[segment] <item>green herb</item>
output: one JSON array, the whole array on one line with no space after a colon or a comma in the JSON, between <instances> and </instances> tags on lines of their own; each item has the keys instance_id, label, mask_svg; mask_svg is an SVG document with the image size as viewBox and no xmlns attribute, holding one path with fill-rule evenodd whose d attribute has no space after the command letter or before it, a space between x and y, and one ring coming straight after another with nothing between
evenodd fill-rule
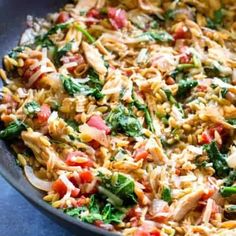
<instances>
[{"instance_id":1,"label":"green herb","mask_svg":"<svg viewBox=\"0 0 236 236\"><path fill-rule=\"evenodd\" d=\"M184 97L190 92L192 88L196 87L198 84L198 82L194 80L187 79L185 80L180 80L178 84L178 88L177 95L179 97Z\"/></svg>"},{"instance_id":2,"label":"green herb","mask_svg":"<svg viewBox=\"0 0 236 236\"><path fill-rule=\"evenodd\" d=\"M16 120L16 121L11 122L5 129L0 131L0 139L9 139L14 138L19 136L23 130L26 130L27 126L21 121L20 120Z\"/></svg>"},{"instance_id":3,"label":"green herb","mask_svg":"<svg viewBox=\"0 0 236 236\"><path fill-rule=\"evenodd\" d=\"M229 173L230 169L227 164L226 159L226 155L221 153L219 150L215 141L212 141L211 143L204 146L204 150L207 152L209 158L213 165L213 167L215 170L216 175L221 178L222 178L226 177Z\"/></svg>"},{"instance_id":4,"label":"green herb","mask_svg":"<svg viewBox=\"0 0 236 236\"><path fill-rule=\"evenodd\" d=\"M169 101L173 104L177 103L177 102L173 96L171 91L168 89L164 89L164 91L167 97L168 101Z\"/></svg>"},{"instance_id":5,"label":"green herb","mask_svg":"<svg viewBox=\"0 0 236 236\"><path fill-rule=\"evenodd\" d=\"M37 102L33 101L31 102L29 102L25 104L24 109L25 114L30 115L28 116L33 116L40 111L40 106Z\"/></svg>"},{"instance_id":6,"label":"green herb","mask_svg":"<svg viewBox=\"0 0 236 236\"><path fill-rule=\"evenodd\" d=\"M111 128L113 133L119 132L123 133L128 136L134 137L139 136L142 134L142 127L139 121L132 113L132 112L127 109L122 105L119 105L109 113L108 118L107 116L106 120L108 124Z\"/></svg>"},{"instance_id":7,"label":"green herb","mask_svg":"<svg viewBox=\"0 0 236 236\"><path fill-rule=\"evenodd\" d=\"M124 205L125 206L132 205L136 203L136 196L134 192L134 186L135 188L134 180L120 173L116 172L109 176L101 175L99 176L102 182L101 181L101 186L99 186L99 192L107 196L109 202L116 206L120 206Z\"/></svg>"},{"instance_id":8,"label":"green herb","mask_svg":"<svg viewBox=\"0 0 236 236\"><path fill-rule=\"evenodd\" d=\"M53 42L51 42L53 41L49 39L48 36L44 35L38 35L40 36L36 36L35 39L34 44L37 46L41 46L43 48L48 48L53 47L55 46Z\"/></svg>"},{"instance_id":9,"label":"green herb","mask_svg":"<svg viewBox=\"0 0 236 236\"><path fill-rule=\"evenodd\" d=\"M213 19L207 18L207 27L214 29L216 29L220 27L223 23L224 14L224 10L221 8L219 9L214 12L214 16Z\"/></svg>"},{"instance_id":10,"label":"green herb","mask_svg":"<svg viewBox=\"0 0 236 236\"><path fill-rule=\"evenodd\" d=\"M81 32L82 32L83 35L87 37L87 38L90 43L94 43L96 41L92 35L85 29L80 26L81 25L76 25L76 29Z\"/></svg>"},{"instance_id":11,"label":"green herb","mask_svg":"<svg viewBox=\"0 0 236 236\"><path fill-rule=\"evenodd\" d=\"M81 94L89 96L89 95L94 97L95 99L99 99L103 97L104 95L100 92L98 88L91 88L89 85L85 84L81 84L74 79L70 77L68 77L61 75L60 77L62 81L63 85L63 86L65 90L70 96L74 96L77 94Z\"/></svg>"},{"instance_id":12,"label":"green herb","mask_svg":"<svg viewBox=\"0 0 236 236\"><path fill-rule=\"evenodd\" d=\"M228 91L228 89L226 88L221 88L221 91L220 92L222 97L225 98Z\"/></svg>"},{"instance_id":13,"label":"green herb","mask_svg":"<svg viewBox=\"0 0 236 236\"><path fill-rule=\"evenodd\" d=\"M236 194L236 186L231 186L229 187L222 187L220 190L220 192L223 197L230 197L232 195Z\"/></svg>"},{"instance_id":14,"label":"green herb","mask_svg":"<svg viewBox=\"0 0 236 236\"><path fill-rule=\"evenodd\" d=\"M225 186L229 186L233 185L236 180L236 170L232 170L228 173L230 174L225 178L224 184Z\"/></svg>"},{"instance_id":15,"label":"green herb","mask_svg":"<svg viewBox=\"0 0 236 236\"><path fill-rule=\"evenodd\" d=\"M58 24L54 26L50 29L49 30L46 34L42 35L39 35L35 37L35 42L33 43L37 46L45 47L48 48L53 47L55 46L51 39L50 40L49 36L54 34L57 33L58 30L63 30L67 29L70 25L72 23L68 22L66 22L68 23Z\"/></svg>"},{"instance_id":16,"label":"green herb","mask_svg":"<svg viewBox=\"0 0 236 236\"><path fill-rule=\"evenodd\" d=\"M106 224L111 224L109 223L117 224L121 223L123 219L125 214L119 210L113 207L110 203L106 203L104 206L100 198L99 200L97 195L92 195L90 198L90 203L88 207L83 207L67 209L66 208L65 213L80 220L84 222L90 223L94 223L97 220L103 221Z\"/></svg>"},{"instance_id":17,"label":"green herb","mask_svg":"<svg viewBox=\"0 0 236 236\"><path fill-rule=\"evenodd\" d=\"M236 213L236 205L225 205L225 211L229 213Z\"/></svg>"},{"instance_id":18,"label":"green herb","mask_svg":"<svg viewBox=\"0 0 236 236\"><path fill-rule=\"evenodd\" d=\"M59 49L57 48L55 52L54 53L54 61L57 66L59 66L61 63L61 61L60 61L63 56L67 54L67 52L71 51L72 47L72 43L70 42L68 43L66 43L64 47L63 45L63 47Z\"/></svg>"},{"instance_id":19,"label":"green herb","mask_svg":"<svg viewBox=\"0 0 236 236\"><path fill-rule=\"evenodd\" d=\"M79 125L76 121L72 120L67 120L66 123L75 130L78 131L79 131Z\"/></svg>"},{"instance_id":20,"label":"green herb","mask_svg":"<svg viewBox=\"0 0 236 236\"><path fill-rule=\"evenodd\" d=\"M141 38L143 42L144 41L151 41L166 42L173 41L173 37L168 33L164 31L162 32L146 32L138 36L138 38Z\"/></svg>"},{"instance_id":21,"label":"green herb","mask_svg":"<svg viewBox=\"0 0 236 236\"><path fill-rule=\"evenodd\" d=\"M172 202L171 189L167 187L164 187L161 194L161 199L169 203L170 204Z\"/></svg>"},{"instance_id":22,"label":"green herb","mask_svg":"<svg viewBox=\"0 0 236 236\"><path fill-rule=\"evenodd\" d=\"M232 125L236 125L236 118L230 118L232 119L227 119L227 122Z\"/></svg>"},{"instance_id":23,"label":"green herb","mask_svg":"<svg viewBox=\"0 0 236 236\"><path fill-rule=\"evenodd\" d=\"M164 15L165 20L173 20L176 14L176 11L171 9L170 9L166 11Z\"/></svg>"},{"instance_id":24,"label":"green herb","mask_svg":"<svg viewBox=\"0 0 236 236\"><path fill-rule=\"evenodd\" d=\"M132 97L133 99L133 103L135 107L139 110L144 112L145 120L146 123L148 128L149 129L153 132L155 132L154 126L153 125L153 121L150 113L148 109L147 105L143 104L134 97L134 93Z\"/></svg>"},{"instance_id":25,"label":"green herb","mask_svg":"<svg viewBox=\"0 0 236 236\"><path fill-rule=\"evenodd\" d=\"M64 23L58 24L52 27L46 34L47 36L55 34L60 30L62 31L66 29L70 26L72 22L68 22Z\"/></svg>"},{"instance_id":26,"label":"green herb","mask_svg":"<svg viewBox=\"0 0 236 236\"><path fill-rule=\"evenodd\" d=\"M16 59L18 56L18 54L23 52L25 48L23 47L17 47L13 49L8 55L10 57L14 59Z\"/></svg>"}]
</instances>

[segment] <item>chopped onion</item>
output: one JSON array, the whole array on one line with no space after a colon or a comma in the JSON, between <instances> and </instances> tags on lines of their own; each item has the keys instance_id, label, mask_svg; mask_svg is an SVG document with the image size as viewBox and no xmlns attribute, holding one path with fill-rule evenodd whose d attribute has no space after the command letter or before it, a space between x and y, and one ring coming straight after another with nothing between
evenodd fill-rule
<instances>
[{"instance_id":1,"label":"chopped onion","mask_svg":"<svg viewBox=\"0 0 236 236\"><path fill-rule=\"evenodd\" d=\"M88 77L83 79L79 78L75 78L75 81L81 83L88 83L86 82L90 81L90 77L89 79Z\"/></svg>"},{"instance_id":2,"label":"chopped onion","mask_svg":"<svg viewBox=\"0 0 236 236\"><path fill-rule=\"evenodd\" d=\"M24 169L25 174L27 178L32 185L38 189L42 190L47 192L51 190L52 182L46 181L43 180L39 178L34 174L33 169L29 166L25 166Z\"/></svg>"},{"instance_id":3,"label":"chopped onion","mask_svg":"<svg viewBox=\"0 0 236 236\"><path fill-rule=\"evenodd\" d=\"M86 124L79 126L79 128L80 132L84 134L89 136L92 139L98 142L102 145L106 147L109 145L107 137L105 133L105 131L97 129L98 128L91 127Z\"/></svg>"},{"instance_id":4,"label":"chopped onion","mask_svg":"<svg viewBox=\"0 0 236 236\"><path fill-rule=\"evenodd\" d=\"M49 123L57 119L58 117L58 112L54 111L53 111L49 117L48 119L48 123Z\"/></svg>"}]
</instances>

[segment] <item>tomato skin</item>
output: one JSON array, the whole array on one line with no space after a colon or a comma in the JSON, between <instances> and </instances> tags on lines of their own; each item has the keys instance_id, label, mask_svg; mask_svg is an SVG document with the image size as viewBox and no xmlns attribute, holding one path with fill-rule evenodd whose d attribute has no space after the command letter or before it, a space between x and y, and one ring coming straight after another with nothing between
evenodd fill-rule
<instances>
[{"instance_id":1,"label":"tomato skin","mask_svg":"<svg viewBox=\"0 0 236 236\"><path fill-rule=\"evenodd\" d=\"M134 157L135 161L138 161L142 159L145 160L147 157L149 153L143 148L139 148L141 149L138 149L135 153Z\"/></svg>"},{"instance_id":2,"label":"tomato skin","mask_svg":"<svg viewBox=\"0 0 236 236\"><path fill-rule=\"evenodd\" d=\"M179 60L181 64L186 64L190 62L191 58L188 54L185 54L181 55Z\"/></svg>"},{"instance_id":3,"label":"tomato skin","mask_svg":"<svg viewBox=\"0 0 236 236\"><path fill-rule=\"evenodd\" d=\"M182 26L184 27L179 27L175 32L173 35L175 41L179 39L187 39L191 38L191 34L186 26Z\"/></svg>"},{"instance_id":4,"label":"tomato skin","mask_svg":"<svg viewBox=\"0 0 236 236\"><path fill-rule=\"evenodd\" d=\"M95 140L93 140L89 142L89 145L95 149L97 149L102 145L100 143Z\"/></svg>"},{"instance_id":5,"label":"tomato skin","mask_svg":"<svg viewBox=\"0 0 236 236\"><path fill-rule=\"evenodd\" d=\"M91 183L93 179L93 176L91 172L87 170L84 171L79 174L80 176L80 180L82 184L87 183Z\"/></svg>"},{"instance_id":6,"label":"tomato skin","mask_svg":"<svg viewBox=\"0 0 236 236\"><path fill-rule=\"evenodd\" d=\"M203 85L198 85L197 88L198 93L199 92L203 92L207 91L207 86Z\"/></svg>"},{"instance_id":7,"label":"tomato skin","mask_svg":"<svg viewBox=\"0 0 236 236\"><path fill-rule=\"evenodd\" d=\"M212 188L210 189L205 193L204 192L201 198L203 200L207 200L211 197L212 197L215 192L215 189Z\"/></svg>"},{"instance_id":8,"label":"tomato skin","mask_svg":"<svg viewBox=\"0 0 236 236\"><path fill-rule=\"evenodd\" d=\"M151 236L161 236L161 235L160 231L153 231L155 232L151 232L150 235Z\"/></svg>"},{"instance_id":9,"label":"tomato skin","mask_svg":"<svg viewBox=\"0 0 236 236\"><path fill-rule=\"evenodd\" d=\"M68 12L63 11L63 12L60 13L56 21L56 24L61 24L67 22L70 18L70 16Z\"/></svg>"},{"instance_id":10,"label":"tomato skin","mask_svg":"<svg viewBox=\"0 0 236 236\"><path fill-rule=\"evenodd\" d=\"M108 16L109 20L112 25L116 30L121 29L126 26L127 22L126 12L125 11L121 9L118 9L110 7L108 9Z\"/></svg>"},{"instance_id":11,"label":"tomato skin","mask_svg":"<svg viewBox=\"0 0 236 236\"><path fill-rule=\"evenodd\" d=\"M104 121L101 117L97 115L92 115L94 116L91 116L87 122L88 125L92 127L96 128L100 130L104 130L106 134L109 134L110 132L110 128L106 125Z\"/></svg>"},{"instance_id":12,"label":"tomato skin","mask_svg":"<svg viewBox=\"0 0 236 236\"><path fill-rule=\"evenodd\" d=\"M83 168L90 167L91 167L93 166L93 162L89 159L87 155L80 151L74 151L76 152L72 152L68 154L66 160L66 164L70 166L79 166ZM81 157L86 158L88 159L83 162L78 162L76 159L76 157Z\"/></svg>"},{"instance_id":13,"label":"tomato skin","mask_svg":"<svg viewBox=\"0 0 236 236\"><path fill-rule=\"evenodd\" d=\"M100 19L101 17L100 11L98 9L94 8L93 8L89 10L86 15L87 17L91 17L96 19Z\"/></svg>"},{"instance_id":14,"label":"tomato skin","mask_svg":"<svg viewBox=\"0 0 236 236\"><path fill-rule=\"evenodd\" d=\"M204 131L202 134L200 144L207 144L211 143L211 142L213 139L213 137L209 135L208 131Z\"/></svg>"},{"instance_id":15,"label":"tomato skin","mask_svg":"<svg viewBox=\"0 0 236 236\"><path fill-rule=\"evenodd\" d=\"M65 184L59 179L57 179L52 185L52 189L60 195L60 197L62 197L66 194L67 190L67 188Z\"/></svg>"},{"instance_id":16,"label":"tomato skin","mask_svg":"<svg viewBox=\"0 0 236 236\"><path fill-rule=\"evenodd\" d=\"M139 230L135 232L134 236L150 236L150 233L142 230Z\"/></svg>"},{"instance_id":17,"label":"tomato skin","mask_svg":"<svg viewBox=\"0 0 236 236\"><path fill-rule=\"evenodd\" d=\"M49 105L45 104L43 104L40 109L40 110L37 114L37 118L36 118L39 123L43 123L46 122L51 114L51 110Z\"/></svg>"}]
</instances>

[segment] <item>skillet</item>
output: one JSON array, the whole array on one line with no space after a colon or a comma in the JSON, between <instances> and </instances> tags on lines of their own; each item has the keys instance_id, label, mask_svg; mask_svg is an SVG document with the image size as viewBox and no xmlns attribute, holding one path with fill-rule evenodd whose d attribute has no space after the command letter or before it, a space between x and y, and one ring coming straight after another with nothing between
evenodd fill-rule
<instances>
[{"instance_id":1,"label":"skillet","mask_svg":"<svg viewBox=\"0 0 236 236\"><path fill-rule=\"evenodd\" d=\"M117 235L98 228L94 226L78 221L58 210L53 208L48 204L42 200L42 193L33 187L27 180L23 174L22 169L16 165L15 157L11 151L8 144L0 140L0 174L18 191L31 203L42 212L72 232L82 236L99 236L103 235L108 236ZM0 7L1 11L0 18L0 58L1 58L14 47L17 46L20 36L26 27L26 16L31 15L39 17L44 17L49 13L57 10L65 4L68 0L41 0L37 1L27 0L0 0ZM0 85L2 88L2 81Z\"/></svg>"}]
</instances>

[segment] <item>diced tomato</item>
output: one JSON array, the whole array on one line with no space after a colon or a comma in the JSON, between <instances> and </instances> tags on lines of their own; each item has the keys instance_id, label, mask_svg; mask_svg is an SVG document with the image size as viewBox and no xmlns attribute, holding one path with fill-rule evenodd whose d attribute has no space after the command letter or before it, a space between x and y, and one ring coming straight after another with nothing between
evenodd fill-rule
<instances>
[{"instance_id":1,"label":"diced tomato","mask_svg":"<svg viewBox=\"0 0 236 236\"><path fill-rule=\"evenodd\" d=\"M182 54L179 59L179 60L181 64L185 64L189 63L191 59L191 55L186 54Z\"/></svg>"},{"instance_id":2,"label":"diced tomato","mask_svg":"<svg viewBox=\"0 0 236 236\"><path fill-rule=\"evenodd\" d=\"M200 144L209 144L213 139L214 141L215 135L215 131L217 131L220 135L222 138L226 134L223 125L219 124L215 126L210 128L202 133Z\"/></svg>"},{"instance_id":3,"label":"diced tomato","mask_svg":"<svg viewBox=\"0 0 236 236\"><path fill-rule=\"evenodd\" d=\"M77 201L78 208L79 207L80 207L84 206L87 202L86 197L85 196L81 196Z\"/></svg>"},{"instance_id":4,"label":"diced tomato","mask_svg":"<svg viewBox=\"0 0 236 236\"><path fill-rule=\"evenodd\" d=\"M223 125L220 124L216 126L209 129L209 134L214 137L215 133L216 130L220 135L223 134L224 129Z\"/></svg>"},{"instance_id":5,"label":"diced tomato","mask_svg":"<svg viewBox=\"0 0 236 236\"><path fill-rule=\"evenodd\" d=\"M198 85L197 88L198 93L199 92L203 92L207 91L207 86L205 85Z\"/></svg>"},{"instance_id":6,"label":"diced tomato","mask_svg":"<svg viewBox=\"0 0 236 236\"><path fill-rule=\"evenodd\" d=\"M207 200L211 197L212 197L215 192L215 189L211 188L212 189L208 189L208 191L204 192L201 198L203 200Z\"/></svg>"},{"instance_id":7,"label":"diced tomato","mask_svg":"<svg viewBox=\"0 0 236 236\"><path fill-rule=\"evenodd\" d=\"M100 19L101 17L100 11L98 9L94 8L93 8L89 10L86 15L87 17L91 17L96 19Z\"/></svg>"},{"instance_id":8,"label":"diced tomato","mask_svg":"<svg viewBox=\"0 0 236 236\"><path fill-rule=\"evenodd\" d=\"M66 164L70 166L81 166L82 168L91 167L93 166L93 162L90 160L86 154L80 151L74 151L76 152L72 152L68 154L66 160Z\"/></svg>"},{"instance_id":9,"label":"diced tomato","mask_svg":"<svg viewBox=\"0 0 236 236\"><path fill-rule=\"evenodd\" d=\"M139 230L135 232L134 236L150 236L150 233L143 230Z\"/></svg>"},{"instance_id":10,"label":"diced tomato","mask_svg":"<svg viewBox=\"0 0 236 236\"><path fill-rule=\"evenodd\" d=\"M201 139L200 144L207 144L212 143L210 142L214 139L213 138L208 132L209 131L204 131L201 136Z\"/></svg>"},{"instance_id":11,"label":"diced tomato","mask_svg":"<svg viewBox=\"0 0 236 236\"><path fill-rule=\"evenodd\" d=\"M87 183L91 183L93 179L93 176L91 172L87 170L86 170L80 173L80 179L82 184Z\"/></svg>"},{"instance_id":12,"label":"diced tomato","mask_svg":"<svg viewBox=\"0 0 236 236\"><path fill-rule=\"evenodd\" d=\"M95 149L97 149L102 145L100 143L95 140L93 140L89 142L89 145Z\"/></svg>"},{"instance_id":13,"label":"diced tomato","mask_svg":"<svg viewBox=\"0 0 236 236\"><path fill-rule=\"evenodd\" d=\"M108 16L109 20L112 25L116 30L121 29L126 26L127 22L127 18L126 13L125 11L121 9L118 9L110 7L108 9Z\"/></svg>"},{"instance_id":14,"label":"diced tomato","mask_svg":"<svg viewBox=\"0 0 236 236\"><path fill-rule=\"evenodd\" d=\"M95 220L94 223L94 225L98 227L103 227L101 226L105 223L103 221L99 220Z\"/></svg>"},{"instance_id":15,"label":"diced tomato","mask_svg":"<svg viewBox=\"0 0 236 236\"><path fill-rule=\"evenodd\" d=\"M187 39L191 38L191 34L189 30L186 26L182 26L184 27L179 27L175 32L173 36L175 40L182 39Z\"/></svg>"},{"instance_id":16,"label":"diced tomato","mask_svg":"<svg viewBox=\"0 0 236 236\"><path fill-rule=\"evenodd\" d=\"M175 84L175 81L172 77L168 76L165 80L165 81L167 85L171 85Z\"/></svg>"},{"instance_id":17,"label":"diced tomato","mask_svg":"<svg viewBox=\"0 0 236 236\"><path fill-rule=\"evenodd\" d=\"M137 150L136 151L134 155L135 162L136 161L138 161L142 159L145 160L147 157L149 153L143 148L141 148Z\"/></svg>"},{"instance_id":18,"label":"diced tomato","mask_svg":"<svg viewBox=\"0 0 236 236\"><path fill-rule=\"evenodd\" d=\"M63 11L63 12L60 13L56 21L56 24L61 24L67 22L70 18L70 16L68 12Z\"/></svg>"},{"instance_id":19,"label":"diced tomato","mask_svg":"<svg viewBox=\"0 0 236 236\"><path fill-rule=\"evenodd\" d=\"M66 194L67 190L67 188L65 184L59 179L57 179L52 185L52 189L60 195L60 197L62 197Z\"/></svg>"},{"instance_id":20,"label":"diced tomato","mask_svg":"<svg viewBox=\"0 0 236 236\"><path fill-rule=\"evenodd\" d=\"M161 235L160 231L154 231L150 233L150 236L160 236Z\"/></svg>"},{"instance_id":21,"label":"diced tomato","mask_svg":"<svg viewBox=\"0 0 236 236\"><path fill-rule=\"evenodd\" d=\"M100 130L104 130L106 134L109 134L110 132L110 128L106 125L104 121L101 117L102 116L94 115L92 116L91 116L89 120L87 122L88 125L92 127L94 127Z\"/></svg>"},{"instance_id":22,"label":"diced tomato","mask_svg":"<svg viewBox=\"0 0 236 236\"><path fill-rule=\"evenodd\" d=\"M80 189L76 188L74 188L71 193L71 196L74 197L78 197L80 192Z\"/></svg>"},{"instance_id":23,"label":"diced tomato","mask_svg":"<svg viewBox=\"0 0 236 236\"><path fill-rule=\"evenodd\" d=\"M46 122L51 114L51 110L49 105L45 104L43 104L40 109L40 110L37 114L37 118L36 118L39 123L43 123Z\"/></svg>"}]
</instances>

